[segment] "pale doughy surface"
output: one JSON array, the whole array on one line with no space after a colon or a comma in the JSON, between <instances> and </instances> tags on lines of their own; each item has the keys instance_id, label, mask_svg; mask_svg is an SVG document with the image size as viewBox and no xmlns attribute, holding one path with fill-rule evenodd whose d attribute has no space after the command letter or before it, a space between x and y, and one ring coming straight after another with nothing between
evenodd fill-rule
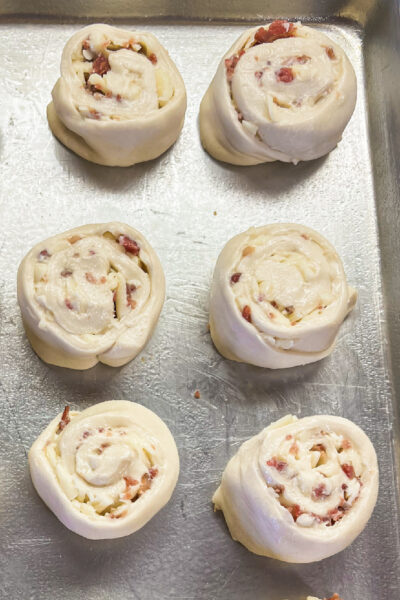
<instances>
[{"instance_id":1,"label":"pale doughy surface","mask_svg":"<svg viewBox=\"0 0 400 600\"><path fill-rule=\"evenodd\" d=\"M261 28L266 34L276 26L289 36L262 43L257 41L259 26L245 31L224 56L202 101L200 109L200 134L204 148L214 157L225 162L240 165L249 165L278 160L295 163L320 157L332 150L340 140L342 133L354 110L356 99L356 80L353 68L343 50L326 35L312 28L296 23L276 22Z\"/></svg>"},{"instance_id":2,"label":"pale doughy surface","mask_svg":"<svg viewBox=\"0 0 400 600\"><path fill-rule=\"evenodd\" d=\"M138 231L123 223L114 222L102 224L86 225L57 235L35 245L22 261L18 273L18 299L26 332L35 351L46 362L60 366L78 369L87 369L100 362L113 366L121 366L136 356L148 341L157 322L165 298L165 281L162 267L156 254L148 242Z\"/></svg>"},{"instance_id":3,"label":"pale doughy surface","mask_svg":"<svg viewBox=\"0 0 400 600\"><path fill-rule=\"evenodd\" d=\"M339 327L355 303L357 294L347 283L341 260L329 242L314 230L298 224L274 224L250 229L234 237L226 244L218 258L214 272L210 301L210 329L212 338L219 352L229 359L270 368L285 368L317 361L328 355L332 350Z\"/></svg>"},{"instance_id":4,"label":"pale doughy surface","mask_svg":"<svg viewBox=\"0 0 400 600\"><path fill-rule=\"evenodd\" d=\"M289 415L271 425L243 444L229 462L223 474L221 484L213 498L216 509L222 510L233 539L239 541L254 553L279 559L286 562L303 563L318 561L343 550L361 533L370 517L376 502L378 490L378 467L375 451L369 439L361 429L349 420L340 417L320 415L299 419Z\"/></svg>"},{"instance_id":5,"label":"pale doughy surface","mask_svg":"<svg viewBox=\"0 0 400 600\"><path fill-rule=\"evenodd\" d=\"M29 462L32 481L39 495L62 523L77 534L90 539L116 538L131 534L146 524L169 500L177 482L179 471L179 457L173 437L164 422L151 411L138 404L126 401L109 401L97 404L81 412L71 411L63 425L62 414L58 415L41 434L31 447L29 454Z\"/></svg>"},{"instance_id":6,"label":"pale doughy surface","mask_svg":"<svg viewBox=\"0 0 400 600\"><path fill-rule=\"evenodd\" d=\"M67 43L62 54L61 75L52 92L53 102L48 105L47 115L50 126L55 136L65 145L84 158L99 164L111 166L126 166L156 158L175 142L183 125L186 106L186 94L183 81L176 67L167 52L154 35L144 32L128 31L102 24L94 24L79 30Z\"/></svg>"}]
</instances>

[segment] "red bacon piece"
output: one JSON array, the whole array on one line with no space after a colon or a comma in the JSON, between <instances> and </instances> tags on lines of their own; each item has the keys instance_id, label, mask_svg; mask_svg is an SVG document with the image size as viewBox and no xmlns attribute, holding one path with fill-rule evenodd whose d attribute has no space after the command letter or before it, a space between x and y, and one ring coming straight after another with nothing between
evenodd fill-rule
<instances>
[{"instance_id":1,"label":"red bacon piece","mask_svg":"<svg viewBox=\"0 0 400 600\"><path fill-rule=\"evenodd\" d=\"M354 468L352 465L344 464L341 467L343 471L349 479L354 479L356 475L355 474Z\"/></svg>"},{"instance_id":2,"label":"red bacon piece","mask_svg":"<svg viewBox=\"0 0 400 600\"><path fill-rule=\"evenodd\" d=\"M227 72L227 77L229 82L231 80L233 76L234 70L238 62L240 57L236 55L232 56L232 57L225 59L225 64Z\"/></svg>"},{"instance_id":3,"label":"red bacon piece","mask_svg":"<svg viewBox=\"0 0 400 600\"><path fill-rule=\"evenodd\" d=\"M107 57L103 55L98 55L94 61L92 67L92 72L102 76L108 72L111 68L108 61Z\"/></svg>"},{"instance_id":4,"label":"red bacon piece","mask_svg":"<svg viewBox=\"0 0 400 600\"><path fill-rule=\"evenodd\" d=\"M292 82L294 78L294 74L292 69L289 67L281 67L275 74L277 80L284 83L288 83Z\"/></svg>"},{"instance_id":5,"label":"red bacon piece","mask_svg":"<svg viewBox=\"0 0 400 600\"><path fill-rule=\"evenodd\" d=\"M289 23L286 21L281 20L277 20L270 24L268 30L262 27L258 29L254 37L255 41L259 44L264 43L271 43L278 39L293 37L295 33L295 27L293 23Z\"/></svg>"},{"instance_id":6,"label":"red bacon piece","mask_svg":"<svg viewBox=\"0 0 400 600\"><path fill-rule=\"evenodd\" d=\"M334 51L332 47L326 47L325 51L328 56L330 60L335 60L336 58L336 56Z\"/></svg>"},{"instance_id":7,"label":"red bacon piece","mask_svg":"<svg viewBox=\"0 0 400 600\"><path fill-rule=\"evenodd\" d=\"M312 492L313 496L316 498L321 498L329 495L326 490L326 488L324 484L323 483L318 486L318 487L313 489Z\"/></svg>"},{"instance_id":8,"label":"red bacon piece","mask_svg":"<svg viewBox=\"0 0 400 600\"><path fill-rule=\"evenodd\" d=\"M69 414L70 410L70 408L67 404L64 409L61 419L58 426L57 433L59 433L69 424L70 420Z\"/></svg>"},{"instance_id":9,"label":"red bacon piece","mask_svg":"<svg viewBox=\"0 0 400 600\"><path fill-rule=\"evenodd\" d=\"M126 252L130 253L136 256L138 256L140 251L140 248L136 241L133 240L127 236L121 235L119 238L119 244L123 246Z\"/></svg>"},{"instance_id":10,"label":"red bacon piece","mask_svg":"<svg viewBox=\"0 0 400 600\"><path fill-rule=\"evenodd\" d=\"M231 283L237 283L239 280L241 276L241 273L234 273L231 277L230 279Z\"/></svg>"},{"instance_id":11,"label":"red bacon piece","mask_svg":"<svg viewBox=\"0 0 400 600\"><path fill-rule=\"evenodd\" d=\"M250 323L252 322L251 317L251 310L250 306L246 305L245 305L242 311L242 315L244 319Z\"/></svg>"},{"instance_id":12,"label":"red bacon piece","mask_svg":"<svg viewBox=\"0 0 400 600\"><path fill-rule=\"evenodd\" d=\"M277 461L279 460L275 457L273 457L267 461L266 462L267 465L276 469L280 472L284 470L287 466L287 463L284 461Z\"/></svg>"},{"instance_id":13,"label":"red bacon piece","mask_svg":"<svg viewBox=\"0 0 400 600\"><path fill-rule=\"evenodd\" d=\"M297 504L293 504L295 505L289 506L287 508L291 514L295 522L298 518L302 513L302 512L299 505Z\"/></svg>"}]
</instances>

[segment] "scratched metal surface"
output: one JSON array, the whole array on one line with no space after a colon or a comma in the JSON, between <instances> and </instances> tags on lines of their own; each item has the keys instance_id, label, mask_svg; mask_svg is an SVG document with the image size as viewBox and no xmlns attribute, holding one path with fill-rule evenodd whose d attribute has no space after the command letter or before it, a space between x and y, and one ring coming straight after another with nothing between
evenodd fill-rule
<instances>
[{"instance_id":1,"label":"scratched metal surface","mask_svg":"<svg viewBox=\"0 0 400 600\"><path fill-rule=\"evenodd\" d=\"M383 157L394 143L381 136L385 121L374 122L375 107L384 114L385 93L369 90L363 76L380 79L387 51L359 27L333 19L320 26L345 48L358 74L358 100L356 110L338 148L325 158L296 166L278 164L241 168L216 163L202 151L196 127L199 103L221 56L244 27L218 23L123 22L123 26L150 28L169 50L185 80L189 99L185 127L176 145L156 161L126 169L111 169L89 164L66 150L53 138L47 126L45 108L58 73L62 47L79 24L62 25L42 18L40 23L0 21L1 127L0 168L1 203L0 300L1 385L0 438L0 598L108 600L121 597L142 600L210 599L295 600L308 594L326 596L337 590L346 600L394 600L400 587L398 567L399 531L392 442L399 438L393 427L393 379L389 349L397 347L396 324L388 330L383 290L398 292L391 282L390 235L394 235L393 219L381 219L382 206L391 211L390 197L381 198L380 176L393 182L395 174ZM239 445L267 424L289 412L301 416L327 412L352 419L369 434L377 450L381 472L381 488L375 512L365 531L347 550L318 564L290 565L253 555L230 539L222 515L213 513L210 500L224 467ZM167 298L155 335L142 355L120 370L100 365L86 372L73 372L45 365L34 354L25 338L16 301L16 271L21 258L37 241L79 224L116 219L128 222L146 235L160 256L167 278ZM313 365L275 372L229 362L216 353L207 331L209 282L217 255L228 238L252 225L294 220L316 228L334 244L343 258L349 280L359 291L358 306L343 325L333 356ZM78 410L109 398L135 400L152 409L166 421L175 436L181 459L181 476L171 502L135 535L117 540L93 542L77 536L61 525L33 491L27 467L27 449L52 417L68 403ZM369 145L367 98L369 102L376 145ZM378 234L379 228L385 251L381 257ZM200 389L201 399L194 399L194 390Z\"/></svg>"}]
</instances>

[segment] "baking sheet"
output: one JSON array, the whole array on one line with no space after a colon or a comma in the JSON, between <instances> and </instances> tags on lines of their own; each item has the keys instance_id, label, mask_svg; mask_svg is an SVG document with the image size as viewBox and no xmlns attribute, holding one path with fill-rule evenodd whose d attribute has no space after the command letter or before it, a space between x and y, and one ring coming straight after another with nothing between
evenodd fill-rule
<instances>
[{"instance_id":1,"label":"baking sheet","mask_svg":"<svg viewBox=\"0 0 400 600\"><path fill-rule=\"evenodd\" d=\"M189 98L184 130L175 146L157 160L127 169L109 168L87 163L60 145L48 130L45 109L58 74L61 53L66 40L82 25L64 22L64 15L47 20L45 7L39 20L14 19L10 16L0 21L0 67L2 95L0 118L0 220L2 227L0 258L0 598L109 600L115 598L146 600L210 599L295 600L310 593L322 597L337 591L347 600L392 600L399 596L399 523L393 451L399 432L393 425L393 373L390 350L397 347L396 322L388 328L387 316L393 308L382 293L393 291L387 233L394 224L395 216L382 218L378 181L389 165L383 157L393 141L381 142L381 153L369 135L375 132L377 143L382 130L365 109L388 100L363 77L381 77L385 48L370 55L374 46L362 26L334 16L321 23L316 12L310 19L346 49L358 75L358 105L339 146L329 156L296 166L277 163L243 168L217 163L202 151L196 126L199 103L223 53L247 25L220 23L209 8L210 22L121 20L119 26L152 30L169 51L184 78ZM347 550L320 563L292 565L253 555L231 540L221 514L212 513L211 499L226 463L242 443L267 424L289 412L301 416L327 412L352 419L368 433L377 450L381 473L381 488L375 512L365 531ZM45 365L33 353L24 334L16 301L16 272L21 259L34 243L71 227L110 220L122 220L141 230L159 254L167 279L167 297L156 332L143 354L120 370L101 365L82 373ZM288 370L269 371L224 360L214 349L207 329L209 289L213 266L226 240L250 226L280 221L301 222L318 230L332 242L343 259L349 283L359 290L359 303L342 327L333 356L314 364ZM67 402L77 410L108 399L127 399L144 404L164 419L174 434L180 452L181 475L171 502L140 531L126 538L93 542L75 535L59 523L34 492L27 469L27 452L34 439ZM365 2L364 16L371 10L371 2ZM225 3L225 19L229 19L229 3ZM260 1L260 15L266 10Z\"/></svg>"}]
</instances>

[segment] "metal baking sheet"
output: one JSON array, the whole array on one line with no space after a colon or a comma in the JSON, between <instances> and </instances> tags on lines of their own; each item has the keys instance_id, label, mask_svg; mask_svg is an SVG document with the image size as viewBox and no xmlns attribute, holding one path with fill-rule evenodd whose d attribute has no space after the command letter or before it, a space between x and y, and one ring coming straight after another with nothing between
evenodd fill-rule
<instances>
[{"instance_id":1,"label":"metal baking sheet","mask_svg":"<svg viewBox=\"0 0 400 600\"><path fill-rule=\"evenodd\" d=\"M400 152L398 95L400 35L396 1L281 1L161 2L39 2L28 5L25 1L0 2L0 79L1 83L0 140L0 220L2 228L0 259L0 598L113 600L215 599L296 600L309 594L323 597L337 591L347 600L392 600L399 595L399 522L395 453L399 438L395 390L399 387L400 324L398 262L400 254L398 164ZM368 433L378 453L381 475L380 497L368 527L347 550L318 564L292 565L256 556L231 539L221 515L212 512L211 498L226 463L243 441L288 412L301 416L327 412L352 419ZM245 168L219 164L202 151L196 126L199 103L222 55L245 27L281 16L306 18L344 47L358 74L358 105L340 144L329 156L296 166L278 163ZM140 228L159 253L167 278L167 298L156 332L143 354L119 370L100 365L84 373L44 365L31 350L24 333L16 300L16 270L21 259L34 243L73 226L116 219ZM333 243L343 259L349 282L359 290L358 306L343 325L333 356L312 365L273 372L227 361L214 350L207 328L209 287L214 263L226 240L249 226L280 221L300 222L317 229ZM123 539L94 542L77 536L62 526L34 492L27 468L27 449L52 417L68 403L78 410L109 398L137 401L154 410L171 427L181 456L180 480L170 503L140 531ZM107 168L88 163L61 146L48 131L45 109L58 74L62 49L69 36L88 19L152 30L169 50L187 85L188 105L185 126L177 143L159 159L127 169Z\"/></svg>"}]
</instances>

